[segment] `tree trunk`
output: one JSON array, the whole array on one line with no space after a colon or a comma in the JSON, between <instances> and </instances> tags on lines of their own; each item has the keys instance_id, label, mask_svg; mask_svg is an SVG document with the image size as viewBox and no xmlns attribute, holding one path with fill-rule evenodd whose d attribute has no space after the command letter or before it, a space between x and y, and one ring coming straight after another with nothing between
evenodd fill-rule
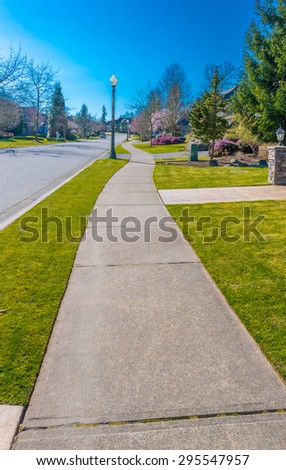
<instances>
[{"instance_id":1,"label":"tree trunk","mask_svg":"<svg viewBox=\"0 0 286 470\"><path fill-rule=\"evenodd\" d=\"M39 116L38 109L36 114L35 129L35 141L38 141L38 136L39 120Z\"/></svg>"},{"instance_id":2,"label":"tree trunk","mask_svg":"<svg viewBox=\"0 0 286 470\"><path fill-rule=\"evenodd\" d=\"M152 141L153 139L152 134L153 136L153 128L151 123L150 129L151 133L150 138L150 147L154 146L153 145Z\"/></svg>"},{"instance_id":3,"label":"tree trunk","mask_svg":"<svg viewBox=\"0 0 286 470\"><path fill-rule=\"evenodd\" d=\"M35 140L38 141L38 134L39 122L39 118L40 104L39 91L37 91L37 103L36 114L35 131Z\"/></svg>"},{"instance_id":4,"label":"tree trunk","mask_svg":"<svg viewBox=\"0 0 286 470\"><path fill-rule=\"evenodd\" d=\"M211 148L210 159L213 160L214 156L214 149L215 143L215 139L212 140Z\"/></svg>"}]
</instances>

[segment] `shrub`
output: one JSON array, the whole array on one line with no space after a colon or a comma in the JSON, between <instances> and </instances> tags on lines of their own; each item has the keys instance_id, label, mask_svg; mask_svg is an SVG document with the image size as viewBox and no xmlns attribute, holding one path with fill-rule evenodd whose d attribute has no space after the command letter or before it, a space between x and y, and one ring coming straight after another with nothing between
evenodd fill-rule
<instances>
[{"instance_id":1,"label":"shrub","mask_svg":"<svg viewBox=\"0 0 286 470\"><path fill-rule=\"evenodd\" d=\"M214 152L214 156L219 157L226 155L232 155L239 150L239 144L227 139L223 139L215 143Z\"/></svg>"},{"instance_id":2,"label":"shrub","mask_svg":"<svg viewBox=\"0 0 286 470\"><path fill-rule=\"evenodd\" d=\"M67 139L67 140L71 141L75 141L77 140L77 136L73 133L69 133L69 135L68 133L66 137Z\"/></svg>"},{"instance_id":3,"label":"shrub","mask_svg":"<svg viewBox=\"0 0 286 470\"><path fill-rule=\"evenodd\" d=\"M162 135L164 136L154 138L151 142L155 145L166 145L175 144L179 144L184 142L184 139L174 136Z\"/></svg>"},{"instance_id":4,"label":"shrub","mask_svg":"<svg viewBox=\"0 0 286 470\"><path fill-rule=\"evenodd\" d=\"M171 138L171 144L178 144L183 143L183 139L179 137L175 137L177 136Z\"/></svg>"},{"instance_id":5,"label":"shrub","mask_svg":"<svg viewBox=\"0 0 286 470\"><path fill-rule=\"evenodd\" d=\"M255 149L256 153L258 151L258 147L254 149L247 143L243 141L239 140L238 142L237 140L238 147L239 145L239 150L244 154L253 154Z\"/></svg>"},{"instance_id":6,"label":"shrub","mask_svg":"<svg viewBox=\"0 0 286 470\"><path fill-rule=\"evenodd\" d=\"M65 142L65 139L63 138L59 138L57 139L53 137L47 137L48 142L49 141L60 142Z\"/></svg>"},{"instance_id":7,"label":"shrub","mask_svg":"<svg viewBox=\"0 0 286 470\"><path fill-rule=\"evenodd\" d=\"M159 141L159 145L166 145L171 144L171 136L165 135L159 138L160 139Z\"/></svg>"},{"instance_id":8,"label":"shrub","mask_svg":"<svg viewBox=\"0 0 286 470\"><path fill-rule=\"evenodd\" d=\"M33 141L35 140L35 136L18 136L16 137L15 138L15 139L22 140ZM43 140L43 137L39 136L38 135L38 140Z\"/></svg>"}]
</instances>

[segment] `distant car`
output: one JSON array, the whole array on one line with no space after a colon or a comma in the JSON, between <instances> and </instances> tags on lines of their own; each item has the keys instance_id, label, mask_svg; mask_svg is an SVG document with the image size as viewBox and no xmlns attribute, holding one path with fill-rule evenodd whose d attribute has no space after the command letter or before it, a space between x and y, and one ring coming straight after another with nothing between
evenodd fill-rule
<instances>
[{"instance_id":1,"label":"distant car","mask_svg":"<svg viewBox=\"0 0 286 470\"><path fill-rule=\"evenodd\" d=\"M106 134L105 133L101 133L100 136L100 138L106 138Z\"/></svg>"}]
</instances>

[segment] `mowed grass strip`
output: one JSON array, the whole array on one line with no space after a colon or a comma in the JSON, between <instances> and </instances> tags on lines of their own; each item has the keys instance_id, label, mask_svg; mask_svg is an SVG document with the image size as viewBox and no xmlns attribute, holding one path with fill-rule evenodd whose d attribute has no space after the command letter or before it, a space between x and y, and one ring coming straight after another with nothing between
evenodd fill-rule
<instances>
[{"instance_id":1,"label":"mowed grass strip","mask_svg":"<svg viewBox=\"0 0 286 470\"><path fill-rule=\"evenodd\" d=\"M21 138L15 137L17 138L5 139L0 139L0 149L21 148L21 147L32 146L36 146L47 145L63 143L64 142L60 142L56 139L54 139L40 138L39 141L35 141L33 137L23 138L25 137Z\"/></svg>"},{"instance_id":2,"label":"mowed grass strip","mask_svg":"<svg viewBox=\"0 0 286 470\"><path fill-rule=\"evenodd\" d=\"M115 149L116 154L124 154L128 155L129 154L130 156L131 152L123 147L122 146L121 144L120 144L116 146Z\"/></svg>"},{"instance_id":3,"label":"mowed grass strip","mask_svg":"<svg viewBox=\"0 0 286 470\"><path fill-rule=\"evenodd\" d=\"M166 158L166 157L155 158L155 162L186 162L190 159L189 158L188 156L183 156L179 157L170 157ZM205 155L199 155L198 160L198 162L202 162L208 161L210 160L209 156Z\"/></svg>"},{"instance_id":4,"label":"mowed grass strip","mask_svg":"<svg viewBox=\"0 0 286 470\"><path fill-rule=\"evenodd\" d=\"M206 167L184 166L168 165L156 164L154 172L154 180L155 184L159 190L164 189L176 189L201 188L248 186L267 185L268 169L259 168L217 167Z\"/></svg>"},{"instance_id":5,"label":"mowed grass strip","mask_svg":"<svg viewBox=\"0 0 286 470\"><path fill-rule=\"evenodd\" d=\"M192 245L203 263L227 300L274 367L285 381L286 377L286 226L286 201L262 201L256 202L225 203L184 206L168 206L169 213L175 218L182 229L185 237ZM179 220L184 208L188 210L190 216L195 218L194 222L183 225ZM258 240L255 235L247 228L253 221L264 240ZM263 220L256 226L257 221L259 216L263 216ZM215 238L212 242L209 237Z\"/></svg>"},{"instance_id":6,"label":"mowed grass strip","mask_svg":"<svg viewBox=\"0 0 286 470\"><path fill-rule=\"evenodd\" d=\"M0 232L1 279L0 284L0 402L6 404L25 405L28 401L45 352L47 344L69 277L76 251L88 217L99 194L111 176L126 164L126 160L118 160L104 159L94 163L18 220ZM33 242L20 241L20 235L29 238L32 234L28 234L20 228L20 220L28 216L36 219L30 219L29 225L40 232L40 238ZM51 220L43 227L41 217L43 207L49 217L56 217L58 226ZM71 225L73 239L67 240L66 235L69 231L69 225ZM71 224L65 222L66 216L70 217ZM63 234L61 235L61 223L63 227ZM79 222L82 216L84 222Z\"/></svg>"},{"instance_id":7,"label":"mowed grass strip","mask_svg":"<svg viewBox=\"0 0 286 470\"><path fill-rule=\"evenodd\" d=\"M170 153L178 152L180 151L184 152L186 147L186 143L179 144L161 145L155 145L151 147L149 143L145 143L137 144L133 144L134 147L147 152L151 154Z\"/></svg>"}]
</instances>

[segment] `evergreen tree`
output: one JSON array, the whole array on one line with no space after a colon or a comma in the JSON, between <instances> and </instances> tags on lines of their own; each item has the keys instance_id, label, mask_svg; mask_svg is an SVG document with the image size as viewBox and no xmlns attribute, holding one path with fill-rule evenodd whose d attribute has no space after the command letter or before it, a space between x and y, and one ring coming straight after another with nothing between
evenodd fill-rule
<instances>
[{"instance_id":1,"label":"evergreen tree","mask_svg":"<svg viewBox=\"0 0 286 470\"><path fill-rule=\"evenodd\" d=\"M56 82L53 95L52 100L49 117L49 137L56 137L57 132L65 138L66 138L67 125L67 121L65 101L63 94L62 89L60 82Z\"/></svg>"},{"instance_id":2,"label":"evergreen tree","mask_svg":"<svg viewBox=\"0 0 286 470\"><path fill-rule=\"evenodd\" d=\"M214 146L216 139L222 138L228 126L228 122L225 116L227 109L227 101L225 101L221 94L222 90L222 78L219 73L218 68L216 68L213 75L209 90L203 93L201 97L195 100L188 112L191 127L194 137L200 139L202 142L207 143L211 142L211 151L210 156L212 161L214 153Z\"/></svg>"},{"instance_id":3,"label":"evergreen tree","mask_svg":"<svg viewBox=\"0 0 286 470\"><path fill-rule=\"evenodd\" d=\"M79 113L77 113L76 117L76 121L79 126L84 137L88 137L89 133L90 133L93 121L92 117L88 110L87 104L83 104Z\"/></svg>"},{"instance_id":4,"label":"evergreen tree","mask_svg":"<svg viewBox=\"0 0 286 470\"><path fill-rule=\"evenodd\" d=\"M107 113L105 105L103 105L102 109L101 122L104 124L106 124L107 120L106 122Z\"/></svg>"},{"instance_id":5,"label":"evergreen tree","mask_svg":"<svg viewBox=\"0 0 286 470\"><path fill-rule=\"evenodd\" d=\"M242 78L239 88L232 105L234 112L247 126L251 126L251 131L265 141L276 141L275 132L279 125L286 126L286 0L257 0L256 5L256 18L252 23L247 34L244 61L244 69Z\"/></svg>"}]
</instances>

